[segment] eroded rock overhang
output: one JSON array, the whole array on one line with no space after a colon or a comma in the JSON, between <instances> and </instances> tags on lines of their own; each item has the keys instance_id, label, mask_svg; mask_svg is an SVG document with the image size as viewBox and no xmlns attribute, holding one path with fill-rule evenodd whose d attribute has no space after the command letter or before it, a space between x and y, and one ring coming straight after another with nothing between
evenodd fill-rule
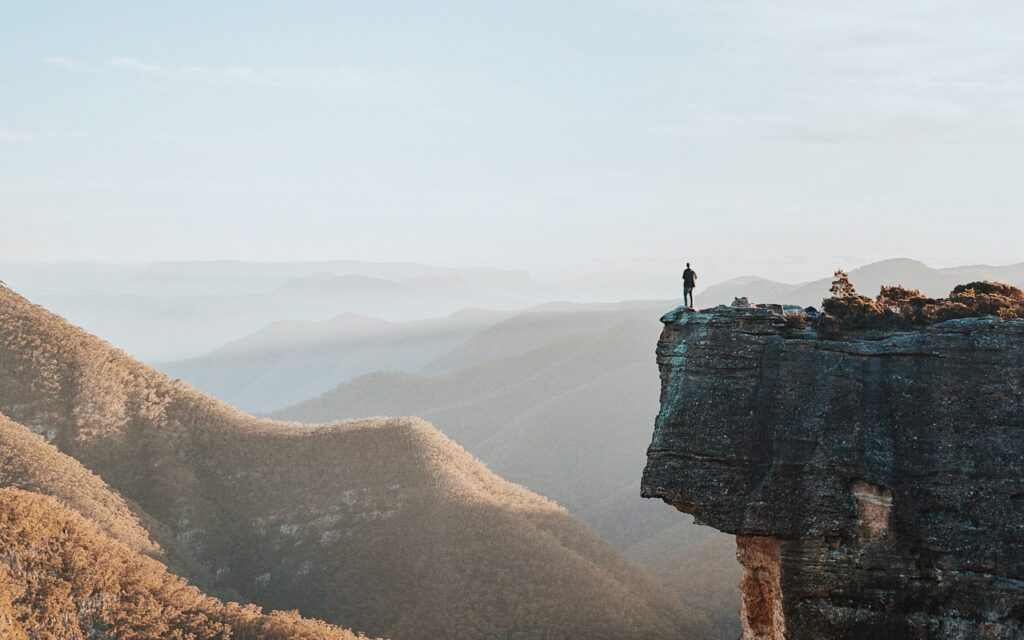
<instances>
[{"instance_id":1,"label":"eroded rock overhang","mask_svg":"<svg viewBox=\"0 0 1024 640\"><path fill-rule=\"evenodd\" d=\"M811 328L798 326L777 307L719 308L701 312L678 309L666 315L657 353L662 383L661 405L643 479L643 496L661 498L701 522L739 536L738 557L745 566L743 616L745 638L895 637L920 638L1024 638L1024 322L979 318L944 322L918 330L849 335L839 340L820 340Z\"/></svg>"}]
</instances>

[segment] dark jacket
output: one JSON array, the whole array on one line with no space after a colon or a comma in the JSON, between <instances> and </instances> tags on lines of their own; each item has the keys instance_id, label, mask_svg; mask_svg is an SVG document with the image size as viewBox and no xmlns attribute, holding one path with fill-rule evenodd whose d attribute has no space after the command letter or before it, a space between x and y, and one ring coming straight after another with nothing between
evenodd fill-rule
<instances>
[{"instance_id":1,"label":"dark jacket","mask_svg":"<svg viewBox=\"0 0 1024 640\"><path fill-rule=\"evenodd\" d=\"M684 286L687 287L692 288L695 286L695 282L697 278L696 272L691 269L687 268L683 273Z\"/></svg>"}]
</instances>

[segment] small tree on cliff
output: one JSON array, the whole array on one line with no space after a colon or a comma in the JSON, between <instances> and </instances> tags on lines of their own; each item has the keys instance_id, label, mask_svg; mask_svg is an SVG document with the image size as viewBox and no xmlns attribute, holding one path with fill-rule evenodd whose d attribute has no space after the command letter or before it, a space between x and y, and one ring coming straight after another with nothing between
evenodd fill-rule
<instances>
[{"instance_id":1,"label":"small tree on cliff","mask_svg":"<svg viewBox=\"0 0 1024 640\"><path fill-rule=\"evenodd\" d=\"M882 323L883 311L881 306L872 299L858 294L850 281L847 273L840 268L834 275L834 280L830 288L831 297L824 299L822 303L822 314L819 318L817 324L819 335L836 338L843 329L865 329L874 328Z\"/></svg>"},{"instance_id":2,"label":"small tree on cliff","mask_svg":"<svg viewBox=\"0 0 1024 640\"><path fill-rule=\"evenodd\" d=\"M830 293L833 298L846 298L855 296L856 292L854 287L850 281L847 273L844 270L840 269L834 273L834 280L830 288Z\"/></svg>"}]
</instances>

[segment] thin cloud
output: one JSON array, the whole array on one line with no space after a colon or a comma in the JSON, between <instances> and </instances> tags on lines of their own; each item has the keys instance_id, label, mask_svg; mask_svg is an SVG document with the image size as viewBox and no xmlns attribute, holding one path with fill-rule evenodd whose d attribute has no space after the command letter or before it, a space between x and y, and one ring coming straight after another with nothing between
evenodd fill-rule
<instances>
[{"instance_id":1,"label":"thin cloud","mask_svg":"<svg viewBox=\"0 0 1024 640\"><path fill-rule=\"evenodd\" d=\"M396 87L409 78L407 73L392 75L372 73L346 67L322 68L284 68L239 66L221 67L170 65L150 62L131 57L109 57L95 63L61 56L50 56L40 59L45 64L72 71L99 74L115 74L203 84L235 84L274 88L299 88L330 91L359 91L384 89Z\"/></svg>"},{"instance_id":2,"label":"thin cloud","mask_svg":"<svg viewBox=\"0 0 1024 640\"><path fill-rule=\"evenodd\" d=\"M41 62L47 65L56 67L72 71L83 72L95 74L104 74L109 73L109 69L105 68L78 60L61 56L48 56L40 59Z\"/></svg>"}]
</instances>

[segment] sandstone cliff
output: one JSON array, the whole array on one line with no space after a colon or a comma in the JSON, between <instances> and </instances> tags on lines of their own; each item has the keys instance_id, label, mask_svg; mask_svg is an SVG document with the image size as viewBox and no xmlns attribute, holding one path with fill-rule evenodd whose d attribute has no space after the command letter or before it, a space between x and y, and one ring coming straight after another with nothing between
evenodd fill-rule
<instances>
[{"instance_id":1,"label":"sandstone cliff","mask_svg":"<svg viewBox=\"0 0 1024 640\"><path fill-rule=\"evenodd\" d=\"M643 495L662 499L700 521L737 536L737 557L744 566L742 618L744 639L893 638L1024 638L1024 321L977 318L947 321L918 330L848 334L837 340L820 340L812 330L792 327L777 308L718 308L703 312L677 310L666 315L657 353L662 383L662 402L643 480Z\"/></svg>"}]
</instances>

